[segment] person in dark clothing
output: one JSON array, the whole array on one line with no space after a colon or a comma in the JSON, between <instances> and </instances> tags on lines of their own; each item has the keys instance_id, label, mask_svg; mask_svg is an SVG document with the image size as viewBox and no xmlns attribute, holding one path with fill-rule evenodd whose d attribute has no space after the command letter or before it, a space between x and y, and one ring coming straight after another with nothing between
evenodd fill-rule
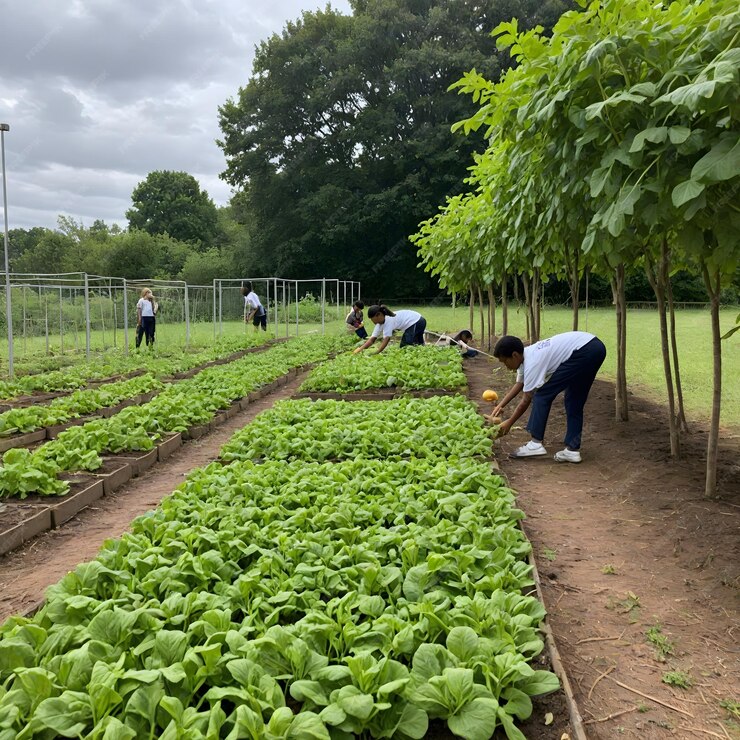
<instances>
[{"instance_id":1,"label":"person in dark clothing","mask_svg":"<svg viewBox=\"0 0 740 740\"><path fill-rule=\"evenodd\" d=\"M368 336L367 332L364 327L363 316L364 303L361 301L357 301L353 304L352 309L346 318L346 323L351 331L355 333L358 338L365 340Z\"/></svg>"}]
</instances>

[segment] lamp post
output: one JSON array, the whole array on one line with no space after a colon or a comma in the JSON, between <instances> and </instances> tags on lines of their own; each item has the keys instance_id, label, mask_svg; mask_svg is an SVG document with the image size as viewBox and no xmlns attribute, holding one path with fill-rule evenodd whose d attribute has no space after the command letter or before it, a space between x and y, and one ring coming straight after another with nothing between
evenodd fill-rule
<instances>
[{"instance_id":1,"label":"lamp post","mask_svg":"<svg viewBox=\"0 0 740 740\"><path fill-rule=\"evenodd\" d=\"M5 278L6 308L6 316L8 343L8 375L10 379L14 376L13 361L13 341L12 318L12 306L10 290L9 264L8 249L8 216L6 175L4 138L5 132L10 130L9 124L4 123L0 123L0 145L2 164L3 196L4 214L4 256Z\"/></svg>"}]
</instances>

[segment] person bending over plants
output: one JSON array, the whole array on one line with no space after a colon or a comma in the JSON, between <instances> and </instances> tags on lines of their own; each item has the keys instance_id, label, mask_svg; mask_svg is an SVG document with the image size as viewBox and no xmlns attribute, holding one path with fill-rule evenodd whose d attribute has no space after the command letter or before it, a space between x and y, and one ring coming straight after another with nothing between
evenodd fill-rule
<instances>
[{"instance_id":1,"label":"person bending over plants","mask_svg":"<svg viewBox=\"0 0 740 740\"><path fill-rule=\"evenodd\" d=\"M426 321L422 315L412 310L400 310L395 313L383 305L373 305L368 310L368 316L375 326L371 335L364 344L352 351L356 354L372 346L378 337L383 336L378 352L382 352L390 341L394 332L398 331L403 332L400 343L401 347L412 345L423 345Z\"/></svg>"},{"instance_id":2,"label":"person bending over plants","mask_svg":"<svg viewBox=\"0 0 740 740\"><path fill-rule=\"evenodd\" d=\"M352 309L347 316L345 321L349 330L355 333L357 337L364 340L368 338L367 330L364 328L363 315L364 303L358 300L353 304Z\"/></svg>"},{"instance_id":3,"label":"person bending over plants","mask_svg":"<svg viewBox=\"0 0 740 740\"><path fill-rule=\"evenodd\" d=\"M508 403L523 391L523 397L511 416L497 427L499 436L506 435L514 424L532 404L527 429L533 439L510 454L511 458L526 458L547 455L543 442L552 401L563 391L567 423L564 441L565 449L556 453L553 458L558 462L580 463L582 459L580 451L583 422L583 410L595 377L606 356L606 348L599 338L587 332L573 331L553 336L525 348L521 339L513 336L504 336L496 344L493 354L510 370L518 372L516 382L492 412L489 419L499 416Z\"/></svg>"}]
</instances>

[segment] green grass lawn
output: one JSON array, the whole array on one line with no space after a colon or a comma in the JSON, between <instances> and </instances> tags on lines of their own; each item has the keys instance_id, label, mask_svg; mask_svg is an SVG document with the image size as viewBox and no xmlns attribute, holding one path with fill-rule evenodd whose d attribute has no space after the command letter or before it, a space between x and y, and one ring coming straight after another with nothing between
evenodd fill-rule
<instances>
[{"instance_id":1,"label":"green grass lawn","mask_svg":"<svg viewBox=\"0 0 740 740\"><path fill-rule=\"evenodd\" d=\"M696 419L708 417L711 411L712 357L712 342L709 310L683 309L677 313L677 337L682 384L687 414ZM632 391L665 402L666 396L657 311L648 309L628 310L627 339L627 380ZM723 343L723 366L722 423L726 426L740 426L740 331ZM602 377L614 378L616 373L616 323L614 309L600 308L581 313L579 329L598 335L607 346L607 357L601 372ZM454 331L469 327L468 308L418 308L427 320L428 328L434 331ZM541 334L543 338L572 329L572 315L570 309L559 307L546 307L542 315ZM509 310L509 333L524 336L526 329L525 310ZM721 333L728 331L734 324L738 311L736 307L721 310ZM474 337L480 333L479 317L476 312ZM501 314L497 311L497 326L500 332Z\"/></svg>"},{"instance_id":2,"label":"green grass lawn","mask_svg":"<svg viewBox=\"0 0 740 740\"><path fill-rule=\"evenodd\" d=\"M696 419L708 418L711 407L712 349L709 311L696 309L683 309L677 313L677 330L685 404L689 415ZM660 346L658 318L656 311L648 309L635 309L628 312L628 351L627 364L628 382L633 392L664 402L666 397ZM722 423L726 426L740 426L740 332L723 342L723 392ZM614 311L607 307L581 312L581 329L598 335L607 346L608 355L601 373L603 377L614 377L616 362L616 332ZM429 330L449 332L468 327L469 315L467 307L416 307L427 319ZM45 340L43 336L16 341L16 361L18 369L32 370L34 363L45 356ZM157 327L156 347L159 352L171 352L184 344L185 336L184 324L161 322ZM545 307L542 319L542 337L571 330L571 311L562 307ZM215 340L212 323L191 324L191 346L207 346ZM509 312L509 332L523 336L526 330L525 311L511 308ZM240 321L223 323L223 336L233 336L254 330ZM738 308L723 309L721 317L723 333L733 326ZM334 310L324 325L329 334L345 331L343 321L334 319ZM299 336L323 331L320 323L299 324ZM292 322L278 326L277 336L295 336L296 324ZM97 350L103 349L103 334L95 330L91 335L92 345ZM84 360L85 336L83 331L77 338L78 358ZM0 375L6 367L7 347L0 342ZM113 333L109 329L105 335L105 344L109 349L113 344ZM120 328L116 334L118 349L123 348L123 332ZM480 333L478 314L472 327L475 337ZM65 350L74 350L75 342L67 336ZM53 351L59 352L59 336L51 341ZM129 332L130 346L133 350L134 331ZM497 313L497 326L500 331L501 319L500 309ZM268 325L271 333L275 327Z\"/></svg>"}]
</instances>

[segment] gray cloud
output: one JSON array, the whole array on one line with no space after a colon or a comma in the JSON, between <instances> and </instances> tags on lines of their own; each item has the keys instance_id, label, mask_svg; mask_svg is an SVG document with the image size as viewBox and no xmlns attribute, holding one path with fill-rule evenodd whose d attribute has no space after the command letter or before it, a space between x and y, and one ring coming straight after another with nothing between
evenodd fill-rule
<instances>
[{"instance_id":1,"label":"gray cloud","mask_svg":"<svg viewBox=\"0 0 740 740\"><path fill-rule=\"evenodd\" d=\"M218 204L227 202L231 189L217 177L226 164L214 140L219 137L216 109L249 80L255 46L306 10L324 4L315 0L275 0L268 5L250 0L161 0L156 4L143 0L74 0L63 4L55 0L0 1L0 14L4 30L0 55L0 121L10 123L11 131L5 135L9 227L55 226L58 213L67 214L88 224L97 218L123 225L133 187L155 169L185 170L195 176ZM348 0L336 0L332 6L349 13Z\"/></svg>"}]
</instances>

